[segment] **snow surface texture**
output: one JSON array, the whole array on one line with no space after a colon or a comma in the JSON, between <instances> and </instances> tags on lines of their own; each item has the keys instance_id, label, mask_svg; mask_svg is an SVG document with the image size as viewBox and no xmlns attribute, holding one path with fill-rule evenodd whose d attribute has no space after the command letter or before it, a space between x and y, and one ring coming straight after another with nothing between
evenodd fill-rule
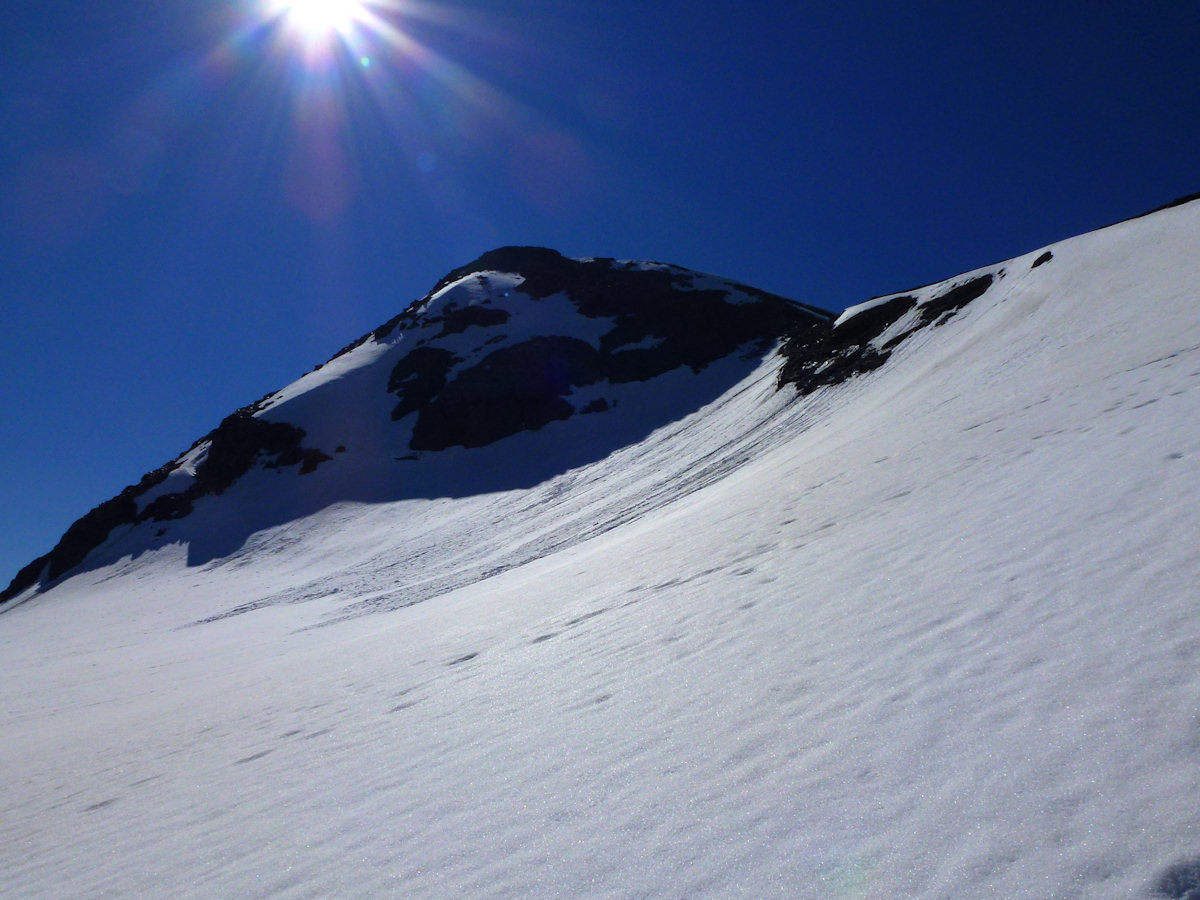
<instances>
[{"instance_id":1,"label":"snow surface texture","mask_svg":"<svg viewBox=\"0 0 1200 900\"><path fill-rule=\"evenodd\" d=\"M686 418L546 482L479 495L333 506L253 535L237 553L191 568L179 543L87 571L2 615L0 862L9 896L461 897L476 896L967 898L1187 897L1200 887L1200 682L1196 587L1200 574L1200 257L1200 204L1192 203L1052 246L1052 260L1033 268L1038 252L913 293L919 304L974 276L993 274L991 286L943 326L920 329L895 346L884 367L798 398L773 388L781 360L762 363ZM537 451L539 437L585 418L510 437L513 457ZM343 618L358 606L387 612Z\"/></svg>"}]
</instances>

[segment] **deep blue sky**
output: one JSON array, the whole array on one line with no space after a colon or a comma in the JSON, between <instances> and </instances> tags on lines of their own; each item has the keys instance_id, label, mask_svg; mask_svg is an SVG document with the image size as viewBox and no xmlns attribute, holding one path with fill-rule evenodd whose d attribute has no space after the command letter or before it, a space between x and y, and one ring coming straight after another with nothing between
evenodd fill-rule
<instances>
[{"instance_id":1,"label":"deep blue sky","mask_svg":"<svg viewBox=\"0 0 1200 900\"><path fill-rule=\"evenodd\" d=\"M311 69L283 26L256 25L256 4L239 0L7 0L0 11L0 330L0 582L50 547L73 519L184 449L231 411L294 379L422 294L444 273L498 244L550 245L566 253L659 259L718 273L830 309L942 278L1135 214L1200 188L1200 10L1192 2L811 3L645 0L430 0L394 16L408 47L367 34L363 45Z\"/></svg>"}]
</instances>

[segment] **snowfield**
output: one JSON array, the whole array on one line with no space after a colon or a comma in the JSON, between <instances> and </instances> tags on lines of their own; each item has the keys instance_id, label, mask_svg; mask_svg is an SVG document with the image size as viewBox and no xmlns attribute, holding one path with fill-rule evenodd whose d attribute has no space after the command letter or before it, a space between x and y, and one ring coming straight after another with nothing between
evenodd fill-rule
<instances>
[{"instance_id":1,"label":"snowfield","mask_svg":"<svg viewBox=\"0 0 1200 900\"><path fill-rule=\"evenodd\" d=\"M0 613L0 868L7 897L396 897L1183 898L1200 884L1200 240L1200 203L1194 202L1053 245L1051 261L1031 267L1043 249L986 269L993 286L944 324L915 332L881 369L801 398L774 388L779 359L678 379L702 408L632 444L530 486L376 502L348 499L293 519L272 511L242 545L227 547L215 512L209 552L175 542L87 571ZM476 449L453 448L423 461L446 469L532 466L544 444L603 417L578 417ZM301 475L247 474L245 510L277 480Z\"/></svg>"}]
</instances>

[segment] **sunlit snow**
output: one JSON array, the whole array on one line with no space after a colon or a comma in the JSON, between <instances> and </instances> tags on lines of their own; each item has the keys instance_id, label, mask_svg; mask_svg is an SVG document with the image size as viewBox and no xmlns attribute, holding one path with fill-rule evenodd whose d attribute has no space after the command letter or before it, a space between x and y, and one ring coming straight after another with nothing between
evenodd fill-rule
<instances>
[{"instance_id":1,"label":"sunlit snow","mask_svg":"<svg viewBox=\"0 0 1200 900\"><path fill-rule=\"evenodd\" d=\"M334 897L598 896L856 898L1144 898L1200 856L1200 638L1196 586L1200 581L1200 202L1053 245L1053 261L1031 269L1036 252L989 268L995 284L944 326L919 331L879 370L799 400L775 389L772 359L694 413L609 456L530 487L468 495L336 503L304 518L279 520L231 553L188 566L188 548L176 543L83 574L0 615L0 772L0 865L6 896ZM444 450L443 466L525 465L554 428L586 427L572 420L475 450ZM355 376L383 346L368 344L276 398L317 403L321 386Z\"/></svg>"}]
</instances>

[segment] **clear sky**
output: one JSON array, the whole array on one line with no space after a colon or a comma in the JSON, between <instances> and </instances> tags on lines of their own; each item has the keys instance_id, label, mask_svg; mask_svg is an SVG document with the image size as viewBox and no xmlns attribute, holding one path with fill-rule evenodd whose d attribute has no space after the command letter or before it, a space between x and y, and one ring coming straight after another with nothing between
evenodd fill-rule
<instances>
[{"instance_id":1,"label":"clear sky","mask_svg":"<svg viewBox=\"0 0 1200 900\"><path fill-rule=\"evenodd\" d=\"M271 0L6 0L0 22L0 581L50 546L76 517L180 452L230 412L289 382L421 296L446 271L497 245L538 243L568 253L658 259L713 272L830 309L942 278L1138 213L1200 188L1200 6L1191 2L805 2L638 0L398 0L344 13L338 37L302 29L313 10L272 8Z\"/></svg>"}]
</instances>

